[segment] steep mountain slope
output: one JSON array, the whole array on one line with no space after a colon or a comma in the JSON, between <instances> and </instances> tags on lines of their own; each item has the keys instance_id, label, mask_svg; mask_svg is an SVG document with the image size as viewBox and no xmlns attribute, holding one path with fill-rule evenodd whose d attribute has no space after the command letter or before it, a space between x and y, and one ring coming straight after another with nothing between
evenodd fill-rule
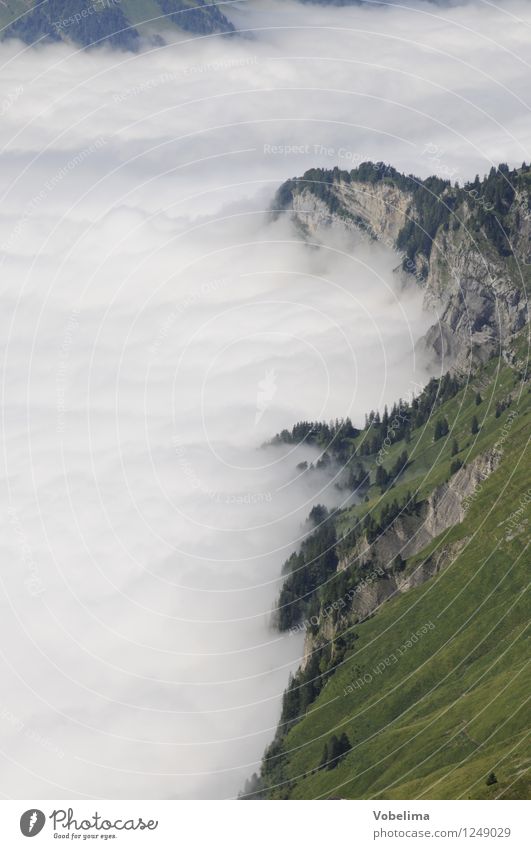
<instances>
[{"instance_id":1,"label":"steep mountain slope","mask_svg":"<svg viewBox=\"0 0 531 849\"><path fill-rule=\"evenodd\" d=\"M376 416L350 444L350 458L363 463L369 479L357 489L364 500L354 508L320 519L313 533L312 558L288 562L286 584L291 589L280 597L280 610L294 610L294 614L280 619L283 629L306 628L305 661L286 692L277 736L264 758L262 775L248 789L271 798L519 798L529 791L529 751L526 745L528 670L526 663L528 615L529 513L531 506L531 485L527 453L531 415L528 378L522 370L528 349L525 336L514 345L515 365L503 365L494 357L458 390L450 381L434 381L413 405L402 404L400 414L407 427L402 439L391 415L384 426ZM323 761L323 747L345 732L349 743L346 754ZM333 524L335 567L324 572L324 552L330 558L330 528L320 551L319 539L325 525ZM402 470L381 486L374 483L378 468L393 469L400 457ZM380 449L365 455L363 446L375 437ZM436 439L438 420L448 422L448 433ZM492 771L498 782L485 783ZM391 433L390 448L384 440Z\"/></svg>"},{"instance_id":2,"label":"steep mountain slope","mask_svg":"<svg viewBox=\"0 0 531 849\"><path fill-rule=\"evenodd\" d=\"M531 168L527 166L511 171L505 164L491 170L487 178L459 187L436 176L423 180L401 174L389 165L368 162L351 171L311 169L300 178L288 181L279 190L275 203L276 213L289 212L305 232L316 232L320 226L340 225L364 231L368 238L379 240L400 253L403 272L415 276L424 288L426 304L438 311L439 321L427 335L426 344L450 364L466 369L470 361L483 361L496 352L500 352L527 320L527 299L531 276L531 206L530 202Z\"/></svg>"},{"instance_id":3,"label":"steep mountain slope","mask_svg":"<svg viewBox=\"0 0 531 849\"><path fill-rule=\"evenodd\" d=\"M67 40L86 46L96 45L106 42L123 49L133 50L137 48L142 36L151 37L177 28L198 34L227 33L233 32L234 27L214 2L207 0L94 0L90 2L83 0L6 0L5 6L0 7L0 20L3 38L16 37L30 44L39 41L56 41Z\"/></svg>"},{"instance_id":4,"label":"steep mountain slope","mask_svg":"<svg viewBox=\"0 0 531 849\"><path fill-rule=\"evenodd\" d=\"M261 773L248 782L243 798L524 798L530 789L526 707L529 676L527 661L529 535L531 494L528 451L531 414L527 302L530 191L528 166L512 172L504 166L460 189L434 177L422 182L381 164L367 163L352 173L313 170L281 187L274 204L275 215L289 213L304 235L319 236L323 226L355 228L396 248L403 259L397 273L415 275L430 302L439 304L454 367L440 379L432 379L422 392L381 412L370 411L361 430L348 419L334 423L300 422L274 440L311 444L322 451L318 465L334 474L341 489L356 494L357 505L330 514L320 505L313 508L303 546L283 565L284 583L278 600L277 625L282 631L305 632L304 659L286 692L276 737L264 756Z\"/></svg>"}]
</instances>

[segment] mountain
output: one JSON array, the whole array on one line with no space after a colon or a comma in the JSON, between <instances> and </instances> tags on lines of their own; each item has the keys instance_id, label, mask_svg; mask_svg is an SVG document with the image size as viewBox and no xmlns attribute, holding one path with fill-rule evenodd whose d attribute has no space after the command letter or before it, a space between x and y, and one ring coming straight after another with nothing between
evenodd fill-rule
<instances>
[{"instance_id":1,"label":"mountain","mask_svg":"<svg viewBox=\"0 0 531 849\"><path fill-rule=\"evenodd\" d=\"M352 171L311 169L300 178L287 181L279 190L275 203L276 215L288 213L305 233L315 233L320 226L340 226L365 232L367 238L377 240L399 252L404 276L416 278L423 287L426 306L437 309L439 321L428 333L425 344L449 365L467 368L470 361L479 363L506 346L527 321L527 295L531 282L531 166L511 170L504 164L492 169L482 181L479 177L461 187L434 175L424 180L400 173L385 163L365 162Z\"/></svg>"},{"instance_id":2,"label":"mountain","mask_svg":"<svg viewBox=\"0 0 531 849\"><path fill-rule=\"evenodd\" d=\"M320 6L333 6L337 7L360 6L368 6L373 7L378 6L387 7L395 5L399 6L403 6L403 0L298 0L302 4ZM448 7L464 5L472 0L416 0L416 4L422 7L436 6L443 7ZM412 4L408 5L413 8Z\"/></svg>"},{"instance_id":3,"label":"mountain","mask_svg":"<svg viewBox=\"0 0 531 849\"><path fill-rule=\"evenodd\" d=\"M115 47L128 50L136 50L143 36L152 39L172 30L176 33L179 29L202 35L234 32L234 27L213 1L207 0L92 0L48 0L44 3L39 0L7 0L0 8L0 20L4 38L16 37L29 44L39 41L59 42L64 40L87 46L108 43Z\"/></svg>"},{"instance_id":4,"label":"mountain","mask_svg":"<svg viewBox=\"0 0 531 849\"><path fill-rule=\"evenodd\" d=\"M0 4L0 25L2 38L18 38L29 44L41 41L69 41L86 47L106 43L121 49L136 50L144 37L152 41L169 32L183 30L200 35L234 32L234 26L230 19L230 13L224 14L214 0L90 0L3 0ZM301 0L301 4L332 6L364 5L366 0ZM420 0L426 5L456 5L456 0ZM368 0L369 6L374 6L374 0ZM391 4L389 0L384 5Z\"/></svg>"},{"instance_id":5,"label":"mountain","mask_svg":"<svg viewBox=\"0 0 531 849\"><path fill-rule=\"evenodd\" d=\"M527 798L530 788L525 706L529 681L526 653L527 606L526 602L531 486L527 453L531 420L526 294L530 253L530 172L527 166L512 171L503 165L462 188L434 177L422 181L379 163L365 163L353 172L312 170L280 187L274 206L274 215L290 215L302 236L318 237L321 227L343 227L392 244L403 258L396 273L412 277L442 309L442 339L453 366L409 399L397 399L391 410L369 411L363 428L355 428L349 419L332 422L301 422L277 435L276 442L311 444L321 451L320 467L332 470L341 489L356 496L356 505L330 512L317 504L310 513L305 540L283 566L284 581L276 610L276 626L287 633L306 633L303 662L286 689L276 737L264 755L260 775L249 780L241 798L373 798L377 799L460 798ZM429 332L425 345L433 345L436 337Z\"/></svg>"}]
</instances>

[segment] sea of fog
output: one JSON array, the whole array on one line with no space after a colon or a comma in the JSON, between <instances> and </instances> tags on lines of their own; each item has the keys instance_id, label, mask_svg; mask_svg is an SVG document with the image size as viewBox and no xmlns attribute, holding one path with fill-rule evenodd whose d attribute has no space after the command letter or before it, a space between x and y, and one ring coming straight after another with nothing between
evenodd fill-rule
<instances>
[{"instance_id":1,"label":"sea of fog","mask_svg":"<svg viewBox=\"0 0 531 849\"><path fill-rule=\"evenodd\" d=\"M59 46L0 44L0 219L2 390L0 621L0 794L15 798L234 798L274 735L283 690L302 653L301 637L278 634L270 625L283 561L298 545L313 503L342 504L332 475L301 473L296 464L318 456L307 446L262 447L273 434L303 418L322 419L347 415L360 424L366 411L407 395L427 377L414 345L435 317L423 312L421 290L399 285L394 253L346 232L326 233L306 245L286 215L273 222L268 212L277 184L315 164L349 168L366 158L383 159L406 171L453 173L455 180L488 169L492 161L524 159L524 74L522 16L531 19L526 4L510 4L512 12L473 5L428 13L380 7L340 9L272 2L235 5L231 13L244 36L194 39L133 54Z\"/></svg>"}]
</instances>

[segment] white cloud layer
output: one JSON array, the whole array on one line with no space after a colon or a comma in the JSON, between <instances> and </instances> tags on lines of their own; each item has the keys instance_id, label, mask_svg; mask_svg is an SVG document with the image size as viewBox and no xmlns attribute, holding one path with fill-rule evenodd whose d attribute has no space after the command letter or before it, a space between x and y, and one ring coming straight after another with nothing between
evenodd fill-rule
<instances>
[{"instance_id":1,"label":"white cloud layer","mask_svg":"<svg viewBox=\"0 0 531 849\"><path fill-rule=\"evenodd\" d=\"M529 149L525 49L531 17L528 4L468 5L441 12L383 8L321 9L297 4L268 2L239 6L232 15L247 37L197 39L135 56L103 50L83 53L63 45L28 50L12 42L0 45L1 255L0 335L3 361L2 538L0 660L4 688L0 710L0 792L11 797L234 797L274 733L282 690L302 651L298 638L281 637L268 626L284 558L295 548L312 503L339 499L327 480L301 477L294 466L311 452L259 448L264 439L301 418L354 417L407 393L423 373L412 347L429 322L417 291L400 291L392 271L398 260L391 252L337 234L320 247L302 245L286 219L271 224L266 212L277 183L314 165L350 167L365 158L383 159L422 176L449 168L466 178L500 160L518 163Z\"/></svg>"}]
</instances>

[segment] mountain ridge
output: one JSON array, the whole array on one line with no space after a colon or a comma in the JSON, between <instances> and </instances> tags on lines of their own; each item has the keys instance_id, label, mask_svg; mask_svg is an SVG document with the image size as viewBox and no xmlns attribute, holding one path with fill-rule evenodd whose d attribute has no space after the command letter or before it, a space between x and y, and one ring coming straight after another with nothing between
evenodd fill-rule
<instances>
[{"instance_id":1,"label":"mountain ridge","mask_svg":"<svg viewBox=\"0 0 531 849\"><path fill-rule=\"evenodd\" d=\"M395 250L399 254L405 278L415 279L423 285L425 305L438 311L438 322L428 332L423 345L456 369L466 370L471 362L485 361L495 350L503 351L504 344L523 327L527 319L527 296L531 281L531 221L530 204L531 168L524 163L521 169L510 170L504 163L482 180L478 178L462 187L436 176L422 180L412 175L404 175L385 163L366 162L351 171L311 169L301 177L286 181L279 189L274 202L274 214L290 213L303 232L315 234L320 227L341 226L357 230Z\"/></svg>"},{"instance_id":2,"label":"mountain ridge","mask_svg":"<svg viewBox=\"0 0 531 849\"><path fill-rule=\"evenodd\" d=\"M0 6L0 35L2 39L17 38L29 44L66 41L89 47L106 43L116 48L135 51L145 41L157 44L171 28L199 35L232 34L236 31L229 12L231 4L213 0L90 0L4 0ZM366 0L301 0L301 5L312 5L344 7L366 5ZM425 0L427 6L432 5L433 0ZM367 0L373 7L375 0Z\"/></svg>"},{"instance_id":3,"label":"mountain ridge","mask_svg":"<svg viewBox=\"0 0 531 849\"><path fill-rule=\"evenodd\" d=\"M94 0L88 3L84 0L47 0L43 3L36 0L8 0L1 12L2 39L17 38L29 44L68 41L90 47L106 43L116 48L136 51L144 41L157 43L169 31L186 31L197 35L232 34L235 28L215 2L208 0Z\"/></svg>"},{"instance_id":4,"label":"mountain ridge","mask_svg":"<svg viewBox=\"0 0 531 849\"><path fill-rule=\"evenodd\" d=\"M505 165L461 188L436 178L417 180L381 163L365 163L351 173L313 169L281 186L272 207L273 216L290 215L303 239L339 226L365 233L368 239L388 239L402 259L400 273L416 279L442 306L448 332L455 335L452 368L409 399L367 414L362 430L346 419L329 422L301 422L275 436L275 442L309 444L321 451L318 467L332 471L340 487L358 500L354 506L329 511L317 504L310 513L310 529L300 548L285 563L276 614L277 628L288 633L305 632L304 654L298 671L290 678L275 738L264 754L260 770L246 784L240 798L299 799L332 798L414 799L427 798L526 798L530 789L529 752L525 747L525 703L529 677L525 651L527 574L531 481L526 461L531 421L526 271L530 248L529 215L531 200L528 165L511 171ZM483 271L471 253L479 252L495 285L502 320L494 323L485 304ZM445 238L456 266L458 299L436 244ZM460 330L464 315L472 344ZM416 192L430 192L426 205ZM450 241L457 232L465 244Z\"/></svg>"}]
</instances>

